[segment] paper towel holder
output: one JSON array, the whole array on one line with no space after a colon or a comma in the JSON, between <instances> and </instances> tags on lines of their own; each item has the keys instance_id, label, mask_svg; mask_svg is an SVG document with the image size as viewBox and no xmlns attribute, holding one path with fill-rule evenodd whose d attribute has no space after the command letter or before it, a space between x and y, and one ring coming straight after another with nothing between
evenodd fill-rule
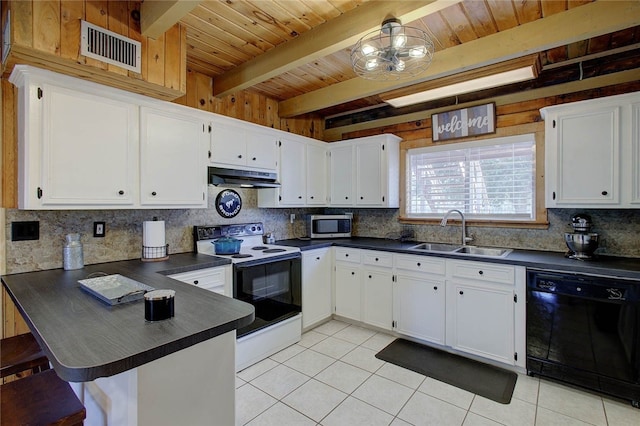
<instances>
[{"instance_id":1,"label":"paper towel holder","mask_svg":"<svg viewBox=\"0 0 640 426\"><path fill-rule=\"evenodd\" d=\"M154 247L142 246L142 256L141 260L147 262L160 261L169 260L169 243L164 246ZM161 255L163 257L157 257Z\"/></svg>"}]
</instances>

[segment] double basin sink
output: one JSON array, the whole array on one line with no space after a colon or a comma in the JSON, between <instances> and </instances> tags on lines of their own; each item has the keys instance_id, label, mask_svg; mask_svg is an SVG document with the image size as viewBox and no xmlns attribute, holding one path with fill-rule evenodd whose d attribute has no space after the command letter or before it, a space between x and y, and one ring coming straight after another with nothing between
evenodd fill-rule
<instances>
[{"instance_id":1,"label":"double basin sink","mask_svg":"<svg viewBox=\"0 0 640 426\"><path fill-rule=\"evenodd\" d=\"M505 257L513 251L510 249L472 246L463 246L454 244L436 243L422 243L409 248L411 250L416 250L428 252L455 253L486 257L496 257L500 258Z\"/></svg>"}]
</instances>

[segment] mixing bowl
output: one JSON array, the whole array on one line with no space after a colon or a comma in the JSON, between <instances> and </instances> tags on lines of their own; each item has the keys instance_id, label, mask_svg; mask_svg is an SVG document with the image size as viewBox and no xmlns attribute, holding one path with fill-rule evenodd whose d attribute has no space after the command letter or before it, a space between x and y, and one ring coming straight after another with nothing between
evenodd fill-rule
<instances>
[{"instance_id":1,"label":"mixing bowl","mask_svg":"<svg viewBox=\"0 0 640 426\"><path fill-rule=\"evenodd\" d=\"M565 233L565 241L568 247L574 254L573 256L577 258L591 258L598 245L598 233Z\"/></svg>"}]
</instances>

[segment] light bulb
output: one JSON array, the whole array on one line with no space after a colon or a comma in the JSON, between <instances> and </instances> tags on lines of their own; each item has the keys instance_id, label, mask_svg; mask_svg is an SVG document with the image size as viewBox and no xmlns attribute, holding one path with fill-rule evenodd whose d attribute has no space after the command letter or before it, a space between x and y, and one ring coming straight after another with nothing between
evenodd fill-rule
<instances>
[{"instance_id":1,"label":"light bulb","mask_svg":"<svg viewBox=\"0 0 640 426\"><path fill-rule=\"evenodd\" d=\"M399 48L403 47L406 43L406 37L404 34L400 34L393 37L393 47L398 48Z\"/></svg>"},{"instance_id":2,"label":"light bulb","mask_svg":"<svg viewBox=\"0 0 640 426\"><path fill-rule=\"evenodd\" d=\"M363 55L368 56L376 52L376 48L372 45L368 44L366 44L362 46L361 51Z\"/></svg>"},{"instance_id":3,"label":"light bulb","mask_svg":"<svg viewBox=\"0 0 640 426\"><path fill-rule=\"evenodd\" d=\"M426 52L425 47L421 46L419 47L414 47L409 50L409 56L412 57L417 58L421 58L425 56Z\"/></svg>"},{"instance_id":4,"label":"light bulb","mask_svg":"<svg viewBox=\"0 0 640 426\"><path fill-rule=\"evenodd\" d=\"M365 68L368 70L372 70L378 67L378 63L377 59L370 59L366 61Z\"/></svg>"}]
</instances>

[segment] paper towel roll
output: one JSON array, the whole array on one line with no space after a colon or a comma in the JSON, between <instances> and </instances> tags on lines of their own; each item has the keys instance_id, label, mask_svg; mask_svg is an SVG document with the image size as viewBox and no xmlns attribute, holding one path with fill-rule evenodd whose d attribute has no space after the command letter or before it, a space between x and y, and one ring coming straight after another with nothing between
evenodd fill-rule
<instances>
[{"instance_id":1,"label":"paper towel roll","mask_svg":"<svg viewBox=\"0 0 640 426\"><path fill-rule=\"evenodd\" d=\"M150 247L161 249L152 251L144 250L144 257L151 258L166 257L165 227L165 221L143 221L143 247L147 248Z\"/></svg>"}]
</instances>

